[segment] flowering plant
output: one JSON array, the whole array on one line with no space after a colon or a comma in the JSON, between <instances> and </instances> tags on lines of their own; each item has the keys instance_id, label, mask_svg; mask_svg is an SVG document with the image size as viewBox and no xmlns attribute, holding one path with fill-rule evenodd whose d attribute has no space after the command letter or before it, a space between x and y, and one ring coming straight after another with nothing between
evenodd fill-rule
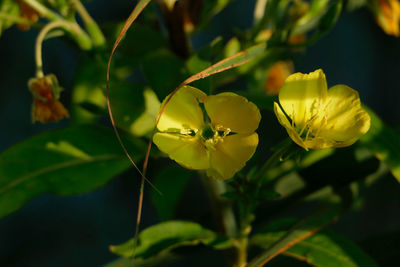
<instances>
[{"instance_id":1,"label":"flowering plant","mask_svg":"<svg viewBox=\"0 0 400 267\"><path fill-rule=\"evenodd\" d=\"M0 266L215 266L256 267L268 264L272 266L396 266L398 248L396 240L400 220L397 214L400 173L400 139L398 129L398 47L400 2L396 0L255 0L138 0L133 7L131 1L32 0L0 0L0 57L3 68L0 75L3 92L3 149L0 153L0 242ZM126 19L126 9L133 9Z\"/></svg>"}]
</instances>

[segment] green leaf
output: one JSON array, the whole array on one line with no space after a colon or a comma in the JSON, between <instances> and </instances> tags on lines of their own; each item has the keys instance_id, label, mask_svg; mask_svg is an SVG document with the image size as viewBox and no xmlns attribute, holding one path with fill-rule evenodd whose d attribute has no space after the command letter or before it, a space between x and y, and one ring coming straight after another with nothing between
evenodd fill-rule
<instances>
[{"instance_id":1,"label":"green leaf","mask_svg":"<svg viewBox=\"0 0 400 267\"><path fill-rule=\"evenodd\" d=\"M325 15L322 17L318 26L318 30L322 33L325 33L332 29L333 27L336 23L340 15L342 8L343 5L341 0L338 0L330 5Z\"/></svg>"},{"instance_id":2,"label":"green leaf","mask_svg":"<svg viewBox=\"0 0 400 267\"><path fill-rule=\"evenodd\" d=\"M200 18L200 24L196 28L200 29L207 26L211 21L212 17L214 16L223 10L232 0L205 0L203 6Z\"/></svg>"},{"instance_id":3,"label":"green leaf","mask_svg":"<svg viewBox=\"0 0 400 267\"><path fill-rule=\"evenodd\" d=\"M112 131L107 128L91 125L79 125L59 130L46 132L26 140L12 147L0 154L0 218L18 209L31 199L41 194L48 193L64 196L92 191L102 186L116 175L129 168L130 164L123 153ZM140 160L144 155L146 145L141 142L132 143L126 141L129 150L134 156L135 161Z\"/></svg>"},{"instance_id":4,"label":"green leaf","mask_svg":"<svg viewBox=\"0 0 400 267\"><path fill-rule=\"evenodd\" d=\"M262 266L269 261L280 254L286 251L295 245L316 233L321 230L337 218L340 213L342 208L338 205L334 204L317 211L297 223L286 232L277 240L270 245L266 250L256 257L249 263L248 267Z\"/></svg>"},{"instance_id":5,"label":"green leaf","mask_svg":"<svg viewBox=\"0 0 400 267\"><path fill-rule=\"evenodd\" d=\"M353 242L330 231L325 230L310 237L300 242L283 253L284 255L296 258L306 262L312 266L323 267L337 267L335 266L348 267L364 266L366 267L378 265L371 258L355 244ZM276 231L272 232L259 233L253 236L250 243L265 248L267 248L276 242L284 236L286 232L284 231Z\"/></svg>"},{"instance_id":6,"label":"green leaf","mask_svg":"<svg viewBox=\"0 0 400 267\"><path fill-rule=\"evenodd\" d=\"M355 11L355 10L363 7L368 4L368 0L347 0L346 6L346 10L352 12L350 11Z\"/></svg>"},{"instance_id":7,"label":"green leaf","mask_svg":"<svg viewBox=\"0 0 400 267\"><path fill-rule=\"evenodd\" d=\"M184 221L168 221L150 227L144 230L139 234L135 257L139 259L145 259L169 252L170 251L175 248L183 246L194 246L200 244L208 245L218 249L224 249L232 246L228 240L218 237L216 233L207 229L196 223ZM115 246L110 246L111 252L124 257L132 257L133 249L133 239L131 239L123 244Z\"/></svg>"},{"instance_id":8,"label":"green leaf","mask_svg":"<svg viewBox=\"0 0 400 267\"><path fill-rule=\"evenodd\" d=\"M123 40L118 48L118 52L121 56L116 55L115 60L115 67L119 68L122 66L126 66L126 68L131 69L136 66L147 56L155 51L162 49L168 49L168 42L166 38L160 33L156 31L149 27L143 25L135 24L135 26L127 32ZM123 25L119 25L117 33L122 26ZM117 36L117 34L111 38L115 39Z\"/></svg>"},{"instance_id":9,"label":"green leaf","mask_svg":"<svg viewBox=\"0 0 400 267\"><path fill-rule=\"evenodd\" d=\"M172 165L164 169L159 173L158 173L153 182L154 186L160 190L163 194L161 195L153 190L151 194L152 200L158 213L161 220L163 221L167 220L172 219L174 214L175 208L187 183L192 176L192 172L181 167L176 165Z\"/></svg>"},{"instance_id":10,"label":"green leaf","mask_svg":"<svg viewBox=\"0 0 400 267\"><path fill-rule=\"evenodd\" d=\"M240 42L237 37L233 37L227 42L224 48L224 52L223 50L224 56L225 58L233 55L239 52L241 48L241 46Z\"/></svg>"},{"instance_id":11,"label":"green leaf","mask_svg":"<svg viewBox=\"0 0 400 267\"><path fill-rule=\"evenodd\" d=\"M268 170L265 175L266 183L276 180L278 178L288 174L310 166L317 162L326 158L330 156L334 153L335 149L322 149L324 150L319 150L301 151L301 155L300 160L292 159L283 161L278 165Z\"/></svg>"},{"instance_id":12,"label":"green leaf","mask_svg":"<svg viewBox=\"0 0 400 267\"><path fill-rule=\"evenodd\" d=\"M326 12L321 18L314 34L306 41L306 45L309 46L312 44L317 42L320 38L326 34L335 26L338 19L342 11L343 3L341 0L338 0L329 5ZM299 45L303 45L305 44L301 44Z\"/></svg>"},{"instance_id":13,"label":"green leaf","mask_svg":"<svg viewBox=\"0 0 400 267\"><path fill-rule=\"evenodd\" d=\"M2 0L0 4L0 37L2 33L2 32L13 25L15 21L10 20L9 17L19 17L19 7L18 3L14 0Z\"/></svg>"},{"instance_id":14,"label":"green leaf","mask_svg":"<svg viewBox=\"0 0 400 267\"><path fill-rule=\"evenodd\" d=\"M214 61L222 59L221 55L223 50L223 41L222 37L217 37L209 44L201 48L195 53L186 61L186 65L188 70L191 75L194 75L198 73L211 66ZM193 86L197 88L206 92L212 91L212 79L202 79L192 83L192 87Z\"/></svg>"},{"instance_id":15,"label":"green leaf","mask_svg":"<svg viewBox=\"0 0 400 267\"><path fill-rule=\"evenodd\" d=\"M389 127L370 109L364 106L371 118L371 126L369 131L360 140L361 145L365 147L372 153L381 161L385 163L389 168L396 179L400 182L400 135L394 130Z\"/></svg>"},{"instance_id":16,"label":"green leaf","mask_svg":"<svg viewBox=\"0 0 400 267\"><path fill-rule=\"evenodd\" d=\"M166 38L160 33L147 26L137 24L127 33L118 49L119 53L123 53L125 57L126 56L134 58L140 58L145 56L149 54L162 48L168 48L168 42ZM115 39L117 36L114 36Z\"/></svg>"},{"instance_id":17,"label":"green leaf","mask_svg":"<svg viewBox=\"0 0 400 267\"><path fill-rule=\"evenodd\" d=\"M146 112L145 105L145 101L144 94L145 90L143 86L139 84L123 81L116 81L110 83L110 102L113 114L114 119L118 127L132 133L132 128L135 122L140 116ZM158 113L158 106L152 108L157 109L156 113ZM140 132L141 129L135 129ZM155 110L150 110L153 112ZM154 122L153 126L156 124Z\"/></svg>"},{"instance_id":18,"label":"green leaf","mask_svg":"<svg viewBox=\"0 0 400 267\"><path fill-rule=\"evenodd\" d=\"M330 0L313 0L310 5L309 11L297 21L293 27L292 34L293 35L295 35L305 33L309 31L317 26L321 19L326 13L328 11L329 5Z\"/></svg>"},{"instance_id":19,"label":"green leaf","mask_svg":"<svg viewBox=\"0 0 400 267\"><path fill-rule=\"evenodd\" d=\"M143 93L144 97L145 109L143 113L130 125L130 132L137 136L143 136L149 133L151 133L155 126L157 117L161 104L153 90L145 89Z\"/></svg>"},{"instance_id":20,"label":"green leaf","mask_svg":"<svg viewBox=\"0 0 400 267\"><path fill-rule=\"evenodd\" d=\"M143 59L142 68L143 73L150 86L156 93L159 99L163 99L177 87L187 76L187 70L183 61L168 50L162 49L155 51Z\"/></svg>"},{"instance_id":21,"label":"green leaf","mask_svg":"<svg viewBox=\"0 0 400 267\"><path fill-rule=\"evenodd\" d=\"M98 75L105 72L107 66L99 60L85 57L80 64L76 73L77 73L74 82L72 96L72 102L73 104L71 108L72 117L76 122L83 123L93 122L93 121L97 120L99 114L96 114L85 108L84 106L98 107L98 110L105 109L106 99L102 90L105 86L105 75Z\"/></svg>"}]
</instances>

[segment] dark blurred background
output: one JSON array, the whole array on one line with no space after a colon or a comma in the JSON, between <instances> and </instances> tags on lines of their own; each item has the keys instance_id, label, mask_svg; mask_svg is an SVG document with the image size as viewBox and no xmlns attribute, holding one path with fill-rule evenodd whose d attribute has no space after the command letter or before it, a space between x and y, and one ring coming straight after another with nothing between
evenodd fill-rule
<instances>
[{"instance_id":1,"label":"dark blurred background","mask_svg":"<svg viewBox=\"0 0 400 267\"><path fill-rule=\"evenodd\" d=\"M117 258L107 250L110 244L118 244L133 236L138 196L138 177L134 171L129 171L110 182L107 186L89 194L69 197L60 197L45 195L36 198L16 212L0 220L0 266L101 266ZM363 9L342 15L332 31L304 53L299 54L295 62L295 71L310 72L321 67L326 73L329 86L342 83L359 91L362 101L373 109L388 124L398 130L400 125L400 39L385 35L367 10ZM14 144L43 131L68 125L68 121L52 125L31 124L30 116L32 97L27 87L27 80L34 76L34 43L37 31L22 32L14 27L6 31L0 40L0 118L3 124L0 134L0 151L4 150ZM348 212L332 228L356 242L368 252L382 266L389 266L400 246L400 184L388 174L373 187L365 192L364 206L360 210ZM193 37L194 46L200 46L220 35L226 40L234 35L234 28L246 29L252 25L253 1L237 0L215 17L207 33ZM57 75L60 83L66 90L62 96L67 105L76 68L80 59L80 51L61 40L53 40L45 43L44 62L45 69ZM127 17L134 5L134 1L118 0L114 1L94 0L87 3L88 10L98 22L120 21ZM185 204L178 208L178 216L187 219L198 219L207 209L207 200L201 192L193 194L184 194ZM142 228L159 221L148 197L145 201ZM194 254L191 261L182 263L178 266L207 266L207 258ZM188 186L196 189L202 184L194 178ZM276 121L274 127L279 127Z\"/></svg>"}]
</instances>

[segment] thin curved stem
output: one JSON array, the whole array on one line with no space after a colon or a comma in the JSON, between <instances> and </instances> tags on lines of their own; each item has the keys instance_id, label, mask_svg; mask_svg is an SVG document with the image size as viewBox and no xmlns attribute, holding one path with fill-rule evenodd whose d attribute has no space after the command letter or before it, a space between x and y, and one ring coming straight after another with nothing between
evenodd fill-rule
<instances>
[{"instance_id":1,"label":"thin curved stem","mask_svg":"<svg viewBox=\"0 0 400 267\"><path fill-rule=\"evenodd\" d=\"M64 21L55 21L46 25L40 32L36 40L35 49L36 72L36 77L41 79L44 75L43 71L42 50L42 44L47 34L51 31L56 28L67 28L71 27L71 23Z\"/></svg>"},{"instance_id":2,"label":"thin curved stem","mask_svg":"<svg viewBox=\"0 0 400 267\"><path fill-rule=\"evenodd\" d=\"M79 46L83 50L90 50L92 47L92 41L85 31L82 30L80 26L76 23L66 21L64 18L55 12L49 9L45 6L35 0L25 0L23 1L31 7L41 15L54 22L59 22L68 23L68 27L63 27L66 33L73 37Z\"/></svg>"}]
</instances>

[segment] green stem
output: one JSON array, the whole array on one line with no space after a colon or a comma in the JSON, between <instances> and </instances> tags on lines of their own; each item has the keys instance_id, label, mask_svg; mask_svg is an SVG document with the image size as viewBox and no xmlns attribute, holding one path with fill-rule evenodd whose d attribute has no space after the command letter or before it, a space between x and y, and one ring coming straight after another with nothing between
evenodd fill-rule
<instances>
[{"instance_id":1,"label":"green stem","mask_svg":"<svg viewBox=\"0 0 400 267\"><path fill-rule=\"evenodd\" d=\"M31 26L34 25L40 25L39 23L33 22L27 19L21 17L15 16L0 12L0 19L6 20L9 21L16 23L22 24L26 24Z\"/></svg>"},{"instance_id":2,"label":"green stem","mask_svg":"<svg viewBox=\"0 0 400 267\"><path fill-rule=\"evenodd\" d=\"M35 0L24 0L24 2L34 9L36 11L42 16L54 21L57 20L63 20L63 17L49 9L47 7L40 3Z\"/></svg>"},{"instance_id":3,"label":"green stem","mask_svg":"<svg viewBox=\"0 0 400 267\"><path fill-rule=\"evenodd\" d=\"M238 243L237 250L238 251L237 258L236 267L243 267L247 265L247 256L248 240L248 236L241 238Z\"/></svg>"},{"instance_id":4,"label":"green stem","mask_svg":"<svg viewBox=\"0 0 400 267\"><path fill-rule=\"evenodd\" d=\"M42 44L47 34L52 30L56 28L60 28L67 29L74 26L74 24L64 21L53 21L55 22L51 22L44 27L40 32L36 40L35 51L36 71L36 76L37 78L41 78L44 76L43 72L42 51Z\"/></svg>"},{"instance_id":5,"label":"green stem","mask_svg":"<svg viewBox=\"0 0 400 267\"><path fill-rule=\"evenodd\" d=\"M82 50L90 50L92 47L92 41L85 31L83 31L77 23L67 22L63 17L49 9L45 6L35 0L24 0L24 2L30 6L43 16L54 22L59 21L59 22L68 23L68 27L61 26L70 36L74 38L77 43Z\"/></svg>"},{"instance_id":6,"label":"green stem","mask_svg":"<svg viewBox=\"0 0 400 267\"><path fill-rule=\"evenodd\" d=\"M250 227L246 227L246 229L239 229L238 228L233 210L231 201L221 198L221 194L225 193L227 191L225 182L223 181L208 178L204 178L208 180L208 183L213 193L212 197L215 201L219 209L218 210L222 223L223 229L227 236L233 240L236 250L237 256L234 267L244 267L247 262L247 256L248 236ZM240 227L242 228L242 222Z\"/></svg>"},{"instance_id":7,"label":"green stem","mask_svg":"<svg viewBox=\"0 0 400 267\"><path fill-rule=\"evenodd\" d=\"M214 197L220 210L222 222L223 227L225 232L228 237L235 238L237 235L237 227L235 218L231 203L229 200L221 198L221 194L226 193L226 184L222 181L209 178L205 178L209 180L209 183L211 188L213 192Z\"/></svg>"},{"instance_id":8,"label":"green stem","mask_svg":"<svg viewBox=\"0 0 400 267\"><path fill-rule=\"evenodd\" d=\"M93 18L92 18L83 5L80 1L81 0L70 0L71 3L74 4L77 11L85 24L87 31L92 38L94 46L102 46L104 45L106 41L104 36L98 25Z\"/></svg>"}]
</instances>

